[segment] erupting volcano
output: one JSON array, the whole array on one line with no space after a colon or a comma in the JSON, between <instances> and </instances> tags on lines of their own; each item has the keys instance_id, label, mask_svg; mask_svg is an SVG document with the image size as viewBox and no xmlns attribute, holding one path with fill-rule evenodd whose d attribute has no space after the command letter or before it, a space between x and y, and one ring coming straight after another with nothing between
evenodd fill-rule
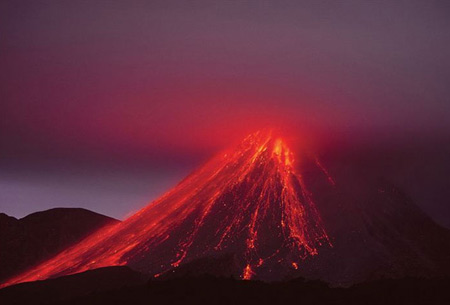
<instances>
[{"instance_id":1,"label":"erupting volcano","mask_svg":"<svg viewBox=\"0 0 450 305\"><path fill-rule=\"evenodd\" d=\"M435 223L414 204L408 196L386 181L355 173L344 166L333 166L333 177L317 157L305 154L300 160L295 158L283 140L269 132L257 132L247 137L236 147L218 155L189 176L163 196L121 223L102 228L85 239L30 270L7 281L2 286L71 274L106 266L125 265L156 278L206 273L222 276L232 276L243 279L282 280L300 276L345 285L382 277L437 276L450 274L450 233Z\"/></svg>"},{"instance_id":2,"label":"erupting volcano","mask_svg":"<svg viewBox=\"0 0 450 305\"><path fill-rule=\"evenodd\" d=\"M263 279L281 278L285 274L285 270L301 268L304 259L318 254L323 247L331 247L331 243L311 195L302 177L294 167L295 160L292 153L281 138L274 137L271 132L258 132L247 137L235 149L227 151L214 158L163 196L120 224L104 228L53 258L27 272L8 281L7 285L70 274L105 266L128 265L135 269L157 277L185 263L208 257L233 256L232 273L244 279L258 278ZM334 185L334 182L318 160L317 165Z\"/></svg>"}]
</instances>

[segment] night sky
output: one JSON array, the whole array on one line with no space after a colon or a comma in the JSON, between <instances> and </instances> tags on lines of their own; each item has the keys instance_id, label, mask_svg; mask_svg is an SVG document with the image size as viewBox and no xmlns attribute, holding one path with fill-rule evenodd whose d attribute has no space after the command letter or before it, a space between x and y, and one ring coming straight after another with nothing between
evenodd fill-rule
<instances>
[{"instance_id":1,"label":"night sky","mask_svg":"<svg viewBox=\"0 0 450 305\"><path fill-rule=\"evenodd\" d=\"M106 1L38 1L5 0L0 3L0 211L18 217L40 210L58 206L85 207L120 219L143 206L172 186L215 153L254 130L269 126L279 127L297 138L299 143L323 149L343 145L383 147L425 145L429 143L446 143L450 135L450 1ZM445 176L430 169L430 165L422 162L419 171L429 173L412 181L399 178L410 190L418 189L414 186L431 180L428 190L416 195L419 204L443 223L450 218L450 210L444 189L448 186ZM448 164L434 164L432 168L449 169ZM436 144L436 150L442 156L441 144Z\"/></svg>"}]
</instances>

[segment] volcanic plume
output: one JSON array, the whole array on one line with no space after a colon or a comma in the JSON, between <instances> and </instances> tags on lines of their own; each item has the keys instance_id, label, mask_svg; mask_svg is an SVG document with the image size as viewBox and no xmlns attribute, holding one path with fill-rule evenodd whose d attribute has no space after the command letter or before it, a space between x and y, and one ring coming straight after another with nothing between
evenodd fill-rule
<instances>
[{"instance_id":1,"label":"volcanic plume","mask_svg":"<svg viewBox=\"0 0 450 305\"><path fill-rule=\"evenodd\" d=\"M233 256L232 273L244 279L258 278L265 279L283 278L288 270L297 270L306 258L316 256L324 247L328 248L332 246L315 204L302 176L294 168L294 156L281 138L274 137L271 132L258 132L245 138L236 148L222 153L196 171L163 196L123 222L100 230L89 237L42 264L8 281L7 285L70 274L105 266L126 265L157 277L186 263L209 257ZM328 178L330 183L335 183L318 161L318 166Z\"/></svg>"}]
</instances>

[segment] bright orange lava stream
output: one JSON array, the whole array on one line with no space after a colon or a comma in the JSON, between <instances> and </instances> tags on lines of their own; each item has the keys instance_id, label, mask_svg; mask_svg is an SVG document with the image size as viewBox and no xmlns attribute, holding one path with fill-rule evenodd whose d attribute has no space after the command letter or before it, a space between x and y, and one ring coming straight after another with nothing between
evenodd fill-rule
<instances>
[{"instance_id":1,"label":"bright orange lava stream","mask_svg":"<svg viewBox=\"0 0 450 305\"><path fill-rule=\"evenodd\" d=\"M116 225L101 229L84 240L38 266L7 281L3 286L81 272L91 269L115 265L129 265L133 268L158 276L185 263L199 258L215 256L222 253L235 253L242 279L249 279L263 272L269 272L280 265L297 270L306 257L317 255L319 247L331 245L311 195L301 175L295 171L293 155L281 139L272 137L271 133L258 132L247 137L238 147L216 157L188 177L166 194L123 222ZM331 185L335 182L317 159L316 165L325 173Z\"/></svg>"}]
</instances>

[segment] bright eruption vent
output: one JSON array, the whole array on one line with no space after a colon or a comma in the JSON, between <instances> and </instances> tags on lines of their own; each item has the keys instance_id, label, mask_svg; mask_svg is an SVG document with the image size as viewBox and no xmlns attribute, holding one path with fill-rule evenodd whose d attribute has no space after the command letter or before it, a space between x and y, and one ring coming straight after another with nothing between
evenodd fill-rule
<instances>
[{"instance_id":1,"label":"bright eruption vent","mask_svg":"<svg viewBox=\"0 0 450 305\"><path fill-rule=\"evenodd\" d=\"M331 246L330 242L310 193L300 174L295 171L293 154L282 140L267 133L258 132L249 136L236 148L216 157L188 177L166 194L120 224L102 229L89 237L35 268L8 281L6 285L27 281L31 281L75 273L101 267L116 265L128 265L135 269L158 276L181 265L201 258L233 255L236 274L243 279L266 278L281 270L294 270L302 267L302 260L318 254L321 247ZM331 184L335 183L317 159L316 164L328 178Z\"/></svg>"}]
</instances>

